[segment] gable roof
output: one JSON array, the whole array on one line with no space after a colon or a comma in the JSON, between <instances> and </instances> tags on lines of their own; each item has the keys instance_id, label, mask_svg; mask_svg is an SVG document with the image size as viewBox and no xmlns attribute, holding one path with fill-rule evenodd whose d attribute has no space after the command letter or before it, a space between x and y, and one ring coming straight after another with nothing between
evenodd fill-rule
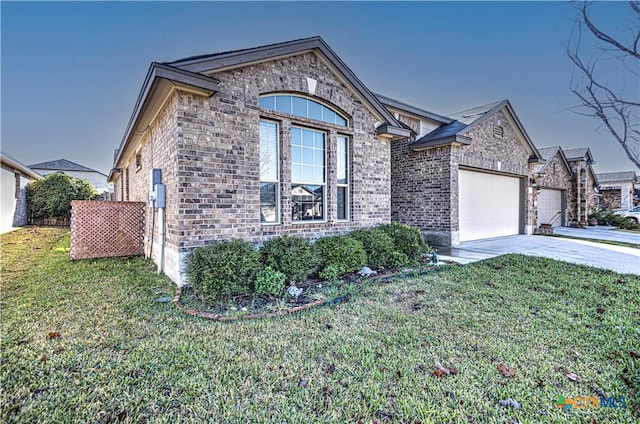
<instances>
[{"instance_id":1,"label":"gable roof","mask_svg":"<svg viewBox=\"0 0 640 424\"><path fill-rule=\"evenodd\" d=\"M59 159L50 161L29 165L29 168L34 169L48 170L65 171L92 172L96 172L105 175L100 172L90 168L81 165L66 159Z\"/></svg>"},{"instance_id":2,"label":"gable roof","mask_svg":"<svg viewBox=\"0 0 640 424\"><path fill-rule=\"evenodd\" d=\"M637 182L637 177L635 171L625 171L623 172L600 173L596 174L599 182L601 183L620 182Z\"/></svg>"},{"instance_id":3,"label":"gable roof","mask_svg":"<svg viewBox=\"0 0 640 424\"><path fill-rule=\"evenodd\" d=\"M388 125L379 127L378 134L391 128L400 134L395 135L408 137L410 134L383 105L377 97L373 94L367 88L320 36L312 37L251 48L190 57L164 63L167 65L192 72L203 73L233 68L253 63L258 63L275 59L288 57L312 51L318 52L326 59L325 63L343 76L345 80L379 116L385 120Z\"/></svg>"},{"instance_id":4,"label":"gable roof","mask_svg":"<svg viewBox=\"0 0 640 424\"><path fill-rule=\"evenodd\" d=\"M117 166L132 139L139 139L168 96L176 89L181 89L195 94L210 96L217 92L219 87L219 81L214 78L180 69L163 64L152 62L146 76L128 124L114 159L114 166ZM108 181L112 182L118 169L113 168L109 173Z\"/></svg>"},{"instance_id":5,"label":"gable roof","mask_svg":"<svg viewBox=\"0 0 640 424\"><path fill-rule=\"evenodd\" d=\"M568 161L584 160L590 163L595 163L595 162L589 148L585 147L580 148L568 149L563 150Z\"/></svg>"},{"instance_id":6,"label":"gable roof","mask_svg":"<svg viewBox=\"0 0 640 424\"><path fill-rule=\"evenodd\" d=\"M448 124L442 126L414 142L410 147L414 150L420 150L450 143L465 144L470 144L471 140L466 134L471 130L502 109L506 108L523 137L528 147L532 153L530 157L530 162L535 162L540 160L540 154L530 138L516 114L511 104L508 100L501 100L461 111L450 115L454 121Z\"/></svg>"},{"instance_id":7,"label":"gable roof","mask_svg":"<svg viewBox=\"0 0 640 424\"><path fill-rule=\"evenodd\" d=\"M560 146L552 146L554 147L539 148L538 151L540 153L540 157L544 160L544 163L540 166L536 172L542 173L553 160L557 153L559 154L565 167L571 176L573 172L567 160L563 150Z\"/></svg>"},{"instance_id":8,"label":"gable roof","mask_svg":"<svg viewBox=\"0 0 640 424\"><path fill-rule=\"evenodd\" d=\"M421 117L444 124L452 123L453 119L428 111L406 103L377 93L373 93L384 106L393 108Z\"/></svg>"},{"instance_id":9,"label":"gable roof","mask_svg":"<svg viewBox=\"0 0 640 424\"><path fill-rule=\"evenodd\" d=\"M547 160L552 158L558 150L562 150L560 146L554 146L552 147L538 148L538 150L541 156L541 158Z\"/></svg>"},{"instance_id":10,"label":"gable roof","mask_svg":"<svg viewBox=\"0 0 640 424\"><path fill-rule=\"evenodd\" d=\"M508 100L501 100L468 109L450 114L451 117L457 120L466 124L466 125L470 125L479 119L483 117L494 109L500 106L498 109L502 107Z\"/></svg>"},{"instance_id":11,"label":"gable roof","mask_svg":"<svg viewBox=\"0 0 640 424\"><path fill-rule=\"evenodd\" d=\"M26 165L9 155L4 152L0 151L0 162L5 165L18 171L23 174L35 179L39 179L43 177L40 174L31 169Z\"/></svg>"}]
</instances>

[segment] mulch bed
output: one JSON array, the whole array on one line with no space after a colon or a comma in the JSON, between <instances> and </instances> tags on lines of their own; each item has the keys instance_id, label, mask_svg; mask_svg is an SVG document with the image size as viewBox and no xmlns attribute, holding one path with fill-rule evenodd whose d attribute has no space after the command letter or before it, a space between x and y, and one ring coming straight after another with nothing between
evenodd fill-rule
<instances>
[{"instance_id":1,"label":"mulch bed","mask_svg":"<svg viewBox=\"0 0 640 424\"><path fill-rule=\"evenodd\" d=\"M344 276L340 283L332 283L320 280L309 280L305 283L297 286L304 289L301 295L297 299L287 295L283 300L265 296L255 297L251 295L239 296L217 302L205 302L200 299L191 287L177 287L172 303L187 314L201 318L219 321L235 321L276 317L290 314L321 306L337 304L347 300L350 295L334 295L345 291L341 289L349 285L356 288L361 287L364 282L375 281L382 283L404 276L417 276L431 272L437 267L432 265L416 269L402 270L386 270L369 277L364 277L354 273Z\"/></svg>"}]
</instances>

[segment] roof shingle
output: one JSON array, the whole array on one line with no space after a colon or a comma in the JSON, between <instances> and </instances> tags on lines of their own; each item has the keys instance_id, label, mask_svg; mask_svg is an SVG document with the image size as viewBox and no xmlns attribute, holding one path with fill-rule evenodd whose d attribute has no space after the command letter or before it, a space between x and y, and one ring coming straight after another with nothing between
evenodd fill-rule
<instances>
[{"instance_id":1,"label":"roof shingle","mask_svg":"<svg viewBox=\"0 0 640 424\"><path fill-rule=\"evenodd\" d=\"M58 170L65 171L71 171L94 172L100 172L93 169L83 166L71 161L64 159L59 159L50 161L29 165L28 167L32 169Z\"/></svg>"},{"instance_id":2,"label":"roof shingle","mask_svg":"<svg viewBox=\"0 0 640 424\"><path fill-rule=\"evenodd\" d=\"M634 171L622 171L624 172L601 173L597 174L598 181L601 183L615 182L632 181L636 181L637 177Z\"/></svg>"}]
</instances>

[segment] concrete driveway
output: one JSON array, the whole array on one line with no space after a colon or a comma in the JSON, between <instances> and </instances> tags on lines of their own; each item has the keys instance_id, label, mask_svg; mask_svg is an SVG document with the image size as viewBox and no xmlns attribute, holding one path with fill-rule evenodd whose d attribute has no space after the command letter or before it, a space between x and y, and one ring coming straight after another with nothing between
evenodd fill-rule
<instances>
[{"instance_id":1,"label":"concrete driveway","mask_svg":"<svg viewBox=\"0 0 640 424\"><path fill-rule=\"evenodd\" d=\"M613 270L622 273L629 273L640 274L640 249L611 245L583 240L541 236L514 235L505 237L464 242L460 246L453 248L435 248L441 260L451 260L463 264L511 253L544 257L601 268ZM595 230L566 228L566 230L582 231L582 237L595 239L598 231L602 232L600 239L604 237L621 237L618 241L624 241L630 243L640 243L638 234L628 233L603 229ZM560 231L556 230L556 234L563 234L578 237L574 234L565 233L564 228Z\"/></svg>"}]
</instances>

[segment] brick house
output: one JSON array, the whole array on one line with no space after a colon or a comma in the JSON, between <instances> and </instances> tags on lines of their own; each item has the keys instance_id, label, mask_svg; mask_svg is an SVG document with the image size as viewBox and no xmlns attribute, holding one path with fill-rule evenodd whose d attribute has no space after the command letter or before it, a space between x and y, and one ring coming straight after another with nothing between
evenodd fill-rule
<instances>
[{"instance_id":1,"label":"brick house","mask_svg":"<svg viewBox=\"0 0 640 424\"><path fill-rule=\"evenodd\" d=\"M595 194L598 187L598 181L592 166L595 162L589 148L576 148L574 149L565 149L564 154L572 170L573 175L572 182L572 197L568 207L569 225L575 225L580 222L587 222L589 215L595 210L596 204Z\"/></svg>"},{"instance_id":2,"label":"brick house","mask_svg":"<svg viewBox=\"0 0 640 424\"><path fill-rule=\"evenodd\" d=\"M454 246L464 241L515 234L531 234L533 230L533 192L530 179L533 167L540 161L537 150L522 125L509 101L504 100L456 113L447 118L437 115L422 113L387 102L387 106L398 118L412 129L412 137L392 142L392 220L408 224L420 228L428 241L435 245Z\"/></svg>"},{"instance_id":3,"label":"brick house","mask_svg":"<svg viewBox=\"0 0 640 424\"><path fill-rule=\"evenodd\" d=\"M536 195L536 226L543 224L549 224L554 227L567 225L569 221L569 210L567 205L574 204L574 194L572 190L573 172L560 145L554 147L542 148L538 149L544 161L544 163L535 168L534 177L537 186Z\"/></svg>"},{"instance_id":4,"label":"brick house","mask_svg":"<svg viewBox=\"0 0 640 424\"><path fill-rule=\"evenodd\" d=\"M184 256L194 248L213 240L238 237L258 243L274 235L293 234L311 238L348 231L359 227L391 222L391 141L411 135L319 37L243 50L190 58L164 64L152 63L109 177L115 185L116 200L145 201L150 188L149 175L152 168L162 169L162 182L166 185L166 236L164 248L165 273L180 285L184 268ZM155 260L160 252L158 234L147 229L147 245Z\"/></svg>"},{"instance_id":5,"label":"brick house","mask_svg":"<svg viewBox=\"0 0 640 424\"><path fill-rule=\"evenodd\" d=\"M621 209L632 209L634 205L635 184L639 181L634 171L625 171L627 172L597 173L597 179L600 184L599 191L600 195L599 204L601 208L610 210Z\"/></svg>"},{"instance_id":6,"label":"brick house","mask_svg":"<svg viewBox=\"0 0 640 424\"><path fill-rule=\"evenodd\" d=\"M159 244L157 217L149 207L145 241L146 249L157 262L163 250L164 272L178 284L183 284L184 256L194 248L218 239L241 238L257 243L284 233L314 238L397 220L419 227L432 244L455 245L461 240L532 232L534 218L531 174L540 156L508 101L502 101L447 118L385 96L372 94L319 36L283 43L151 65L108 178L114 185L116 200L145 201L150 188L150 170L160 168L166 192L164 251Z\"/></svg>"}]
</instances>

